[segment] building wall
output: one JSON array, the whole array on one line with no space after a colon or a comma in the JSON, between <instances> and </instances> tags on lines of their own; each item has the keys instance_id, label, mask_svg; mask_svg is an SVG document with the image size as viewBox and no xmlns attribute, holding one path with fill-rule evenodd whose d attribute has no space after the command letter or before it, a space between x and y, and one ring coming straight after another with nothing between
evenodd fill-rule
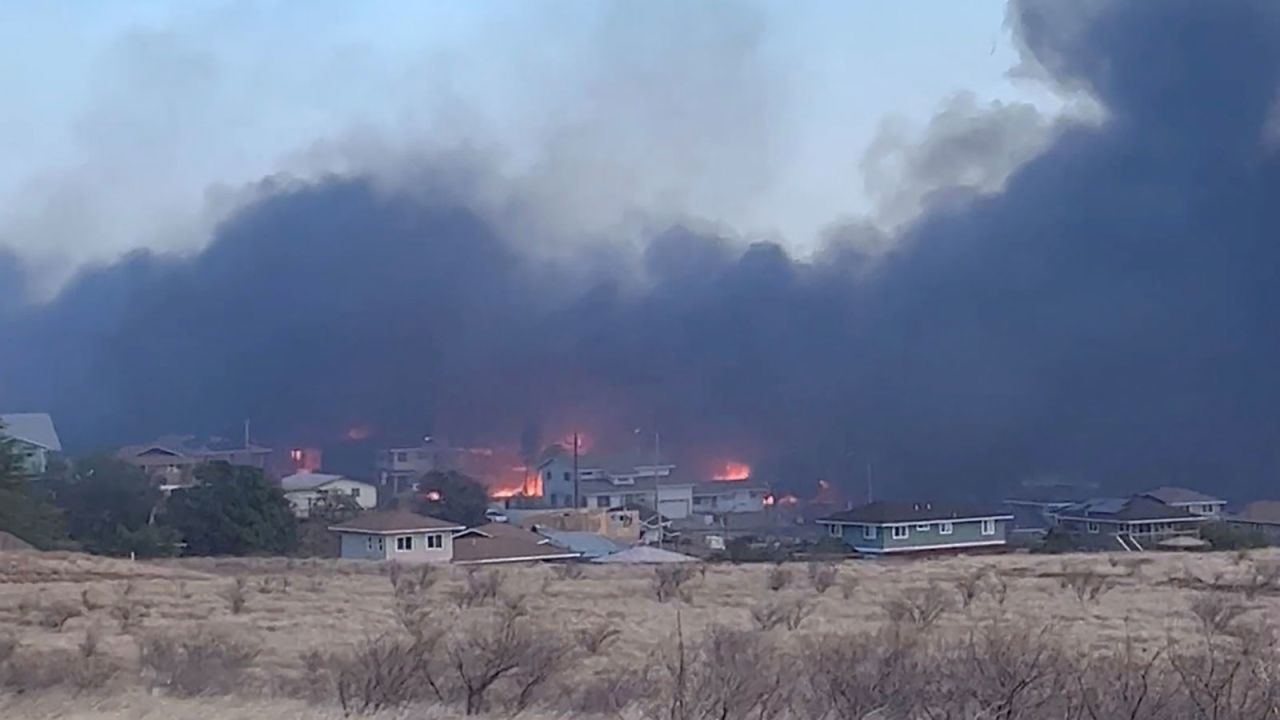
<instances>
[{"instance_id":1,"label":"building wall","mask_svg":"<svg viewBox=\"0 0 1280 720\"><path fill-rule=\"evenodd\" d=\"M380 534L341 533L340 555L344 559L390 561L406 563L445 563L453 561L453 542L452 533L447 531L430 533ZM412 537L412 549L407 551L397 551L396 537ZM440 536L442 540L442 548L427 548L427 535Z\"/></svg>"},{"instance_id":2,"label":"building wall","mask_svg":"<svg viewBox=\"0 0 1280 720\"><path fill-rule=\"evenodd\" d=\"M557 457L540 468L544 504L549 507L572 507L574 494L573 470L572 459Z\"/></svg>"},{"instance_id":3,"label":"building wall","mask_svg":"<svg viewBox=\"0 0 1280 720\"><path fill-rule=\"evenodd\" d=\"M892 526L874 526L874 537L865 537L864 532L866 525L840 525L837 536L853 549L869 552L909 552L915 550L945 549L951 546L979 545L980 543L1001 544L1006 542L1010 520L994 520L994 535L982 535L980 520L967 521L952 521L950 534L941 534L941 523L937 521L906 524L906 538L894 538ZM927 524L928 529L920 529Z\"/></svg>"},{"instance_id":4,"label":"building wall","mask_svg":"<svg viewBox=\"0 0 1280 720\"><path fill-rule=\"evenodd\" d=\"M764 501L767 491L762 488L733 488L716 488L714 493L707 490L695 490L692 499L694 512L717 512L736 513L759 512L764 510Z\"/></svg>"},{"instance_id":5,"label":"building wall","mask_svg":"<svg viewBox=\"0 0 1280 720\"><path fill-rule=\"evenodd\" d=\"M368 484L343 478L327 484L320 488L312 490L301 490L288 492L284 495L292 505L295 516L301 518L309 517L310 508L325 494L351 496L353 490L358 490L359 494L355 496L356 504L363 509L371 509L377 507L377 487Z\"/></svg>"},{"instance_id":6,"label":"building wall","mask_svg":"<svg viewBox=\"0 0 1280 720\"><path fill-rule=\"evenodd\" d=\"M40 446L23 441L14 439L13 447L19 459L19 469L23 474L33 476L43 475L48 469L49 454L48 450Z\"/></svg>"},{"instance_id":7,"label":"building wall","mask_svg":"<svg viewBox=\"0 0 1280 720\"><path fill-rule=\"evenodd\" d=\"M638 489L632 486L621 485L607 492L593 489L590 493L583 493L588 508L603 508L620 506L629 502L639 503L649 507L653 505L654 493L652 489ZM669 518L682 519L691 515L693 506L693 487L686 485L675 485L671 486L659 485L658 492L659 512Z\"/></svg>"}]
</instances>

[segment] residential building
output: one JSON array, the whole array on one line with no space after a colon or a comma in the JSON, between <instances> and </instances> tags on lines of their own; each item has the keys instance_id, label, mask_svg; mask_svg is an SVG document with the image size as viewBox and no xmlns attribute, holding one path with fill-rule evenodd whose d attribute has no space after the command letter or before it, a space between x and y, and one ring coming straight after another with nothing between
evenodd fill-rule
<instances>
[{"instance_id":1,"label":"residential building","mask_svg":"<svg viewBox=\"0 0 1280 720\"><path fill-rule=\"evenodd\" d=\"M1274 500L1263 500L1249 503L1239 513L1226 516L1226 520L1230 526L1239 530L1259 533L1268 544L1280 544L1280 501Z\"/></svg>"},{"instance_id":2,"label":"residential building","mask_svg":"<svg viewBox=\"0 0 1280 720\"><path fill-rule=\"evenodd\" d=\"M371 484L350 479L340 475L311 472L301 472L281 479L281 486L294 511L295 516L302 518L309 517L313 508L320 506L331 507L338 497L349 498L360 509L371 509L377 507L377 487Z\"/></svg>"},{"instance_id":3,"label":"residential building","mask_svg":"<svg viewBox=\"0 0 1280 720\"><path fill-rule=\"evenodd\" d=\"M232 465L257 468L266 474L271 465L272 449L252 443L229 441L217 437L199 442L194 436L165 436L151 443L129 446L120 449L117 453L118 458L142 469L165 486L184 486L192 483L195 468L203 464L213 462L225 462Z\"/></svg>"},{"instance_id":4,"label":"residential building","mask_svg":"<svg viewBox=\"0 0 1280 720\"><path fill-rule=\"evenodd\" d=\"M1214 518L1222 517L1227 501L1191 489L1165 486L1148 491L1141 494L1170 506L1184 509L1193 514Z\"/></svg>"},{"instance_id":5,"label":"residential building","mask_svg":"<svg viewBox=\"0 0 1280 720\"><path fill-rule=\"evenodd\" d=\"M541 535L507 523L491 523L459 532L453 538L453 563L466 565L524 563L572 560L580 557L580 553L560 547Z\"/></svg>"},{"instance_id":6,"label":"residential building","mask_svg":"<svg viewBox=\"0 0 1280 720\"><path fill-rule=\"evenodd\" d=\"M638 546L615 553L592 559L592 563L634 565L666 564L673 563L698 563L700 558L651 546Z\"/></svg>"},{"instance_id":7,"label":"residential building","mask_svg":"<svg viewBox=\"0 0 1280 720\"><path fill-rule=\"evenodd\" d=\"M1175 537L1199 538L1199 526L1211 518L1185 509L1169 505L1145 494L1123 498L1101 498L1079 503L1057 511L1054 516L1056 528L1068 535L1081 547L1096 549L1119 549L1142 551Z\"/></svg>"},{"instance_id":8,"label":"residential building","mask_svg":"<svg viewBox=\"0 0 1280 720\"><path fill-rule=\"evenodd\" d=\"M737 481L710 481L700 482L695 485L692 492L692 509L694 513L720 514L725 513L752 513L764 511L770 492L769 487L765 484L748 479Z\"/></svg>"},{"instance_id":9,"label":"residential building","mask_svg":"<svg viewBox=\"0 0 1280 720\"><path fill-rule=\"evenodd\" d=\"M511 522L527 529L540 533L547 530L586 532L599 535L621 543L629 545L639 541L645 524L641 517L655 515L648 507L632 509L622 508L601 509L571 508L528 510L506 510Z\"/></svg>"},{"instance_id":10,"label":"residential building","mask_svg":"<svg viewBox=\"0 0 1280 720\"><path fill-rule=\"evenodd\" d=\"M661 500L672 506L663 510L665 515L669 511L680 512L680 505L684 503L683 517L692 509L692 483L682 482L672 477L676 465L662 462L646 454L612 456L582 455L577 460L577 489L580 507L605 508L625 502L642 502L652 507L654 500L654 485L687 486L687 490L663 492ZM575 494L574 459L571 453L557 446L542 460L537 469L543 504L550 507L573 507ZM624 496L629 494L636 496L626 500L612 500L613 495ZM647 491L647 500L640 498L640 494ZM603 495L611 499L606 501L599 498Z\"/></svg>"},{"instance_id":11,"label":"residential building","mask_svg":"<svg viewBox=\"0 0 1280 720\"><path fill-rule=\"evenodd\" d=\"M829 535L840 539L856 552L874 555L891 555L938 551L988 550L1004 548L1013 516L1006 509L937 502L896 502L878 501L820 519L818 523L826 527Z\"/></svg>"},{"instance_id":12,"label":"residential building","mask_svg":"<svg viewBox=\"0 0 1280 720\"><path fill-rule=\"evenodd\" d=\"M536 532L547 539L551 544L568 551L577 553L584 561L612 554L625 549L629 546L607 537L595 533L579 531L567 531L555 530L538 527Z\"/></svg>"},{"instance_id":13,"label":"residential building","mask_svg":"<svg viewBox=\"0 0 1280 720\"><path fill-rule=\"evenodd\" d=\"M403 490L410 489L415 482L427 473L437 469L443 469L444 461L442 455L445 450L442 444L427 437L424 442L416 445L389 448L377 452L375 464L379 482L385 486L390 486L392 494L397 494Z\"/></svg>"},{"instance_id":14,"label":"residential building","mask_svg":"<svg viewBox=\"0 0 1280 720\"><path fill-rule=\"evenodd\" d=\"M368 512L346 522L329 527L330 531L337 533L340 538L339 556L344 559L388 561L411 563L447 563L453 561L453 534L466 529L462 525L405 511Z\"/></svg>"},{"instance_id":15,"label":"residential building","mask_svg":"<svg viewBox=\"0 0 1280 720\"><path fill-rule=\"evenodd\" d=\"M1010 532L1014 537L1019 535L1034 539L1043 536L1055 525L1054 514L1063 509L1098 496L1097 483L1081 483L1067 482L1055 479L1025 481L1004 500L1014 517Z\"/></svg>"},{"instance_id":16,"label":"residential building","mask_svg":"<svg viewBox=\"0 0 1280 720\"><path fill-rule=\"evenodd\" d=\"M52 457L62 452L62 445L51 416L43 413L0 414L0 436L11 438L23 473L30 476L43 475L49 468L49 462Z\"/></svg>"}]
</instances>

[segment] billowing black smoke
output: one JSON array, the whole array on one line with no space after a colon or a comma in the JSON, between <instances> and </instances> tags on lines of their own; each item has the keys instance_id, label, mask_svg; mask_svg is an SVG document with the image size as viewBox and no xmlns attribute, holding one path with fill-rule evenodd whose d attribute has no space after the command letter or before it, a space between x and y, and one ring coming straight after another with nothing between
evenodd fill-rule
<instances>
[{"instance_id":1,"label":"billowing black smoke","mask_svg":"<svg viewBox=\"0 0 1280 720\"><path fill-rule=\"evenodd\" d=\"M883 493L993 492L1027 476L1047 474L1099 481L1119 490L1158 482L1188 483L1236 494L1261 493L1280 470L1280 303L1280 177L1272 121L1280 70L1280 6L1270 0L1064 3L1054 0L1020 0L1009 11L1029 64L1062 89L1087 91L1105 110L1105 120L1062 128L1047 150L1012 174L998 195L944 192L924 216L901 233L890 256L872 260L837 242L812 261L798 261L773 244L752 245L676 227L652 237L638 258L619 250L611 262L554 262L525 251L519 236L458 197L378 190L360 176L276 187L219 229L207 251L184 261L142 254L82 276L56 302L9 320L0 352L0 406L51 409L81 445L136 440L168 431L223 432L250 416L265 436L325 441L356 425L382 433L441 432L468 439L515 443L533 427L545 433L579 425L622 433L637 425L660 428L674 452L711 448L788 470L784 482L843 477L852 486L872 462Z\"/></svg>"}]
</instances>

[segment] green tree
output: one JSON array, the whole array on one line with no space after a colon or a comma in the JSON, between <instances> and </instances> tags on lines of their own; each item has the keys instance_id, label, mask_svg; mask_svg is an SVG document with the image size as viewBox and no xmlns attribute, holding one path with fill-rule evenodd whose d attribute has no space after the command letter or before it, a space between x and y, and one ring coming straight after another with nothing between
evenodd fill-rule
<instances>
[{"instance_id":1,"label":"green tree","mask_svg":"<svg viewBox=\"0 0 1280 720\"><path fill-rule=\"evenodd\" d=\"M145 557L171 555L175 551L177 536L171 529L156 522L157 511L163 499L163 495L153 480L137 467L109 457L94 457L79 462L61 478L50 481L54 501L63 510L68 534L85 550L92 553L122 556L132 554Z\"/></svg>"},{"instance_id":2,"label":"green tree","mask_svg":"<svg viewBox=\"0 0 1280 720\"><path fill-rule=\"evenodd\" d=\"M18 454L15 441L4 434L0 426L0 530L7 532L39 548L50 549L65 544L65 538L57 509L32 487L30 480L24 473L24 467Z\"/></svg>"},{"instance_id":3,"label":"green tree","mask_svg":"<svg viewBox=\"0 0 1280 720\"><path fill-rule=\"evenodd\" d=\"M291 552L297 544L297 522L281 489L266 480L261 470L219 462L206 464L196 469L195 475L198 485L173 492L166 504L166 522L183 537L188 555L225 555L280 554Z\"/></svg>"},{"instance_id":4,"label":"green tree","mask_svg":"<svg viewBox=\"0 0 1280 720\"><path fill-rule=\"evenodd\" d=\"M424 475L418 484L418 490L414 497L412 508L414 512L469 526L484 524L489 501L485 488L473 479L455 471L434 471Z\"/></svg>"}]
</instances>

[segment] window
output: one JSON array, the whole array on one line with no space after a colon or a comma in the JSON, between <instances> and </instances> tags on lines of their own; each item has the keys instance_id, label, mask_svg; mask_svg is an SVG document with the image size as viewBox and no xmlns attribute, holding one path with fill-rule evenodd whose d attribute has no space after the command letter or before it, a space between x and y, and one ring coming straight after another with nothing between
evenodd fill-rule
<instances>
[{"instance_id":1,"label":"window","mask_svg":"<svg viewBox=\"0 0 1280 720\"><path fill-rule=\"evenodd\" d=\"M909 527L905 525L892 526L892 539L907 539L909 536Z\"/></svg>"},{"instance_id":2,"label":"window","mask_svg":"<svg viewBox=\"0 0 1280 720\"><path fill-rule=\"evenodd\" d=\"M558 495L552 492L549 496L549 502L552 507L559 507L558 499Z\"/></svg>"},{"instance_id":3,"label":"window","mask_svg":"<svg viewBox=\"0 0 1280 720\"><path fill-rule=\"evenodd\" d=\"M366 544L367 550L371 552L375 550L375 538L371 536L366 538Z\"/></svg>"},{"instance_id":4,"label":"window","mask_svg":"<svg viewBox=\"0 0 1280 720\"><path fill-rule=\"evenodd\" d=\"M871 525L863 526L863 539L873 540L877 538L877 528Z\"/></svg>"},{"instance_id":5,"label":"window","mask_svg":"<svg viewBox=\"0 0 1280 720\"><path fill-rule=\"evenodd\" d=\"M359 498L361 494L361 488L351 488L350 493L351 497L355 498Z\"/></svg>"},{"instance_id":6,"label":"window","mask_svg":"<svg viewBox=\"0 0 1280 720\"><path fill-rule=\"evenodd\" d=\"M1087 532L1096 534L1100 532L1100 527L1098 523L1092 522L1087 522Z\"/></svg>"},{"instance_id":7,"label":"window","mask_svg":"<svg viewBox=\"0 0 1280 720\"><path fill-rule=\"evenodd\" d=\"M953 524L950 522L940 522L939 525L939 535L951 535L953 532Z\"/></svg>"},{"instance_id":8,"label":"window","mask_svg":"<svg viewBox=\"0 0 1280 720\"><path fill-rule=\"evenodd\" d=\"M563 479L565 482L569 482L572 480L572 476L570 472L566 471L564 472L563 473Z\"/></svg>"},{"instance_id":9,"label":"window","mask_svg":"<svg viewBox=\"0 0 1280 720\"><path fill-rule=\"evenodd\" d=\"M426 537L426 549L443 549L443 536L439 534L428 534Z\"/></svg>"},{"instance_id":10,"label":"window","mask_svg":"<svg viewBox=\"0 0 1280 720\"><path fill-rule=\"evenodd\" d=\"M548 470L544 472L544 479L548 482L552 481L552 471Z\"/></svg>"},{"instance_id":11,"label":"window","mask_svg":"<svg viewBox=\"0 0 1280 720\"><path fill-rule=\"evenodd\" d=\"M996 524L995 520L981 520L981 534L985 536L994 535L996 532Z\"/></svg>"},{"instance_id":12,"label":"window","mask_svg":"<svg viewBox=\"0 0 1280 720\"><path fill-rule=\"evenodd\" d=\"M830 524L832 525L828 525L828 531L830 536L835 537L842 537L843 533L843 530L841 526L834 524Z\"/></svg>"},{"instance_id":13,"label":"window","mask_svg":"<svg viewBox=\"0 0 1280 720\"><path fill-rule=\"evenodd\" d=\"M413 536L396 536L396 552L403 552L412 551L413 547Z\"/></svg>"},{"instance_id":14,"label":"window","mask_svg":"<svg viewBox=\"0 0 1280 720\"><path fill-rule=\"evenodd\" d=\"M1214 506L1207 504L1201 506L1201 511L1206 514L1212 514L1214 511Z\"/></svg>"},{"instance_id":15,"label":"window","mask_svg":"<svg viewBox=\"0 0 1280 720\"><path fill-rule=\"evenodd\" d=\"M401 463L408 461L408 456L407 452L395 452L395 461Z\"/></svg>"},{"instance_id":16,"label":"window","mask_svg":"<svg viewBox=\"0 0 1280 720\"><path fill-rule=\"evenodd\" d=\"M606 495L596 496L596 508L610 508L610 497Z\"/></svg>"},{"instance_id":17,"label":"window","mask_svg":"<svg viewBox=\"0 0 1280 720\"><path fill-rule=\"evenodd\" d=\"M916 530L921 532L925 532L929 531L931 527L931 523L921 523L916 525Z\"/></svg>"}]
</instances>

